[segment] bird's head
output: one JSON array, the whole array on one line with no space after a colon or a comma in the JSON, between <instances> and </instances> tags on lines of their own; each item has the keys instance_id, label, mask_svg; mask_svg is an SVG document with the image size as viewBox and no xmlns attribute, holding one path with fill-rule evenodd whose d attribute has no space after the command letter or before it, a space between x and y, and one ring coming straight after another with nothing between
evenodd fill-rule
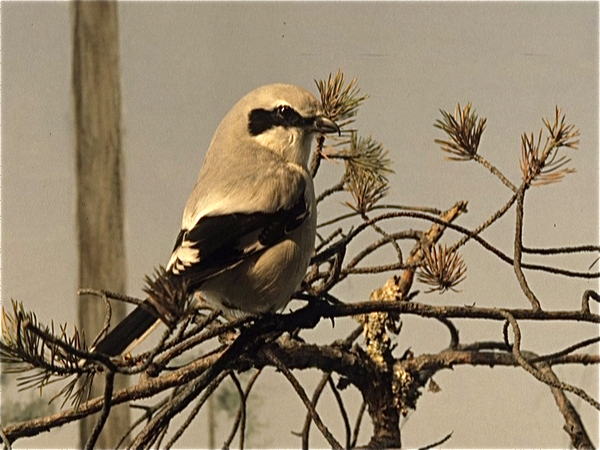
<instances>
[{"instance_id":1,"label":"bird's head","mask_svg":"<svg viewBox=\"0 0 600 450\"><path fill-rule=\"evenodd\" d=\"M250 92L236 104L229 114L235 118L235 122L239 125L243 124L245 137L264 147L282 156L288 161L307 167L313 138L316 133L325 133L340 132L339 127L331 120L323 115L318 99L313 94L297 86L285 84L273 84L260 87Z\"/></svg>"}]
</instances>

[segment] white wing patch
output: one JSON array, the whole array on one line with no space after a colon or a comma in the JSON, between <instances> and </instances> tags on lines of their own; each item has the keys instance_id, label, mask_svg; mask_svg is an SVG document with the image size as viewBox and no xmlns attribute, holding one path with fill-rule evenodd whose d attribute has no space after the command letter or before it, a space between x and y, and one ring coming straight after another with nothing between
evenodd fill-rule
<instances>
[{"instance_id":1,"label":"white wing patch","mask_svg":"<svg viewBox=\"0 0 600 450\"><path fill-rule=\"evenodd\" d=\"M179 273L192 265L198 263L200 260L200 250L190 247L196 243L185 240L184 239L180 245L172 254L166 269L171 270L174 274L179 275Z\"/></svg>"}]
</instances>

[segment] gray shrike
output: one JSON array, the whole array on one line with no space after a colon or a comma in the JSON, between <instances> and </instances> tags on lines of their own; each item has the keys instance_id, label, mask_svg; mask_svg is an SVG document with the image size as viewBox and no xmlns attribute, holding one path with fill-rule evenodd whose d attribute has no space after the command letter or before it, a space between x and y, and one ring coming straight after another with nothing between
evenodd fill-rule
<instances>
[{"instance_id":1,"label":"gray shrike","mask_svg":"<svg viewBox=\"0 0 600 450\"><path fill-rule=\"evenodd\" d=\"M185 207L181 228L165 273L173 280L187 283L187 294L197 293L228 315L273 313L285 307L305 276L314 247L316 231L316 206L313 182L307 168L315 133L340 132L339 127L323 114L318 99L300 86L273 84L257 88L246 95L226 115L215 132L197 181ZM139 306L98 343L94 350L110 355L117 355L132 347L158 323L158 316L148 311L154 309L146 299L147 308Z\"/></svg>"}]
</instances>

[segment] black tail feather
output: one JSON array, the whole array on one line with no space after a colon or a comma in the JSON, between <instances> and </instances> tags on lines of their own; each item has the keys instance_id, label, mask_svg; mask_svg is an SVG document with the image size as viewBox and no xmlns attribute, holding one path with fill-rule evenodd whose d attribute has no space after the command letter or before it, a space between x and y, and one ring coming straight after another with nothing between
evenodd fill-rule
<instances>
[{"instance_id":1,"label":"black tail feather","mask_svg":"<svg viewBox=\"0 0 600 450\"><path fill-rule=\"evenodd\" d=\"M127 316L96 345L94 350L110 356L115 356L120 354L124 351L136 340L143 336L145 332L155 324L159 320L158 316L149 312L148 308L138 306L134 311ZM149 308L154 309L147 300L146 303Z\"/></svg>"}]
</instances>

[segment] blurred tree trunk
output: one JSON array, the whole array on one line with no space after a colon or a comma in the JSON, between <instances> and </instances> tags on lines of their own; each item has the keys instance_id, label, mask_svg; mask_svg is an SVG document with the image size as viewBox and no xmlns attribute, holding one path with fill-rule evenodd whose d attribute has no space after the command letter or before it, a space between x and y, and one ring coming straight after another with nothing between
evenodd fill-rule
<instances>
[{"instance_id":1,"label":"blurred tree trunk","mask_svg":"<svg viewBox=\"0 0 600 450\"><path fill-rule=\"evenodd\" d=\"M105 289L125 293L126 275L123 227L123 207L121 177L121 140L120 129L121 107L118 27L116 2L76 2L73 6L73 82L76 129L77 217L79 240L79 286L86 288ZM99 298L81 297L79 301L79 322L89 343L101 329L105 315L105 306ZM124 405L113 410L97 444L97 448L114 448L129 426L129 409ZM80 436L82 448L94 426L97 415L81 421ZM116 323L125 316L125 305L121 303L112 303L112 324ZM92 392L92 398L103 394L103 381L99 376ZM116 377L115 389L125 386L126 379Z\"/></svg>"}]
</instances>

